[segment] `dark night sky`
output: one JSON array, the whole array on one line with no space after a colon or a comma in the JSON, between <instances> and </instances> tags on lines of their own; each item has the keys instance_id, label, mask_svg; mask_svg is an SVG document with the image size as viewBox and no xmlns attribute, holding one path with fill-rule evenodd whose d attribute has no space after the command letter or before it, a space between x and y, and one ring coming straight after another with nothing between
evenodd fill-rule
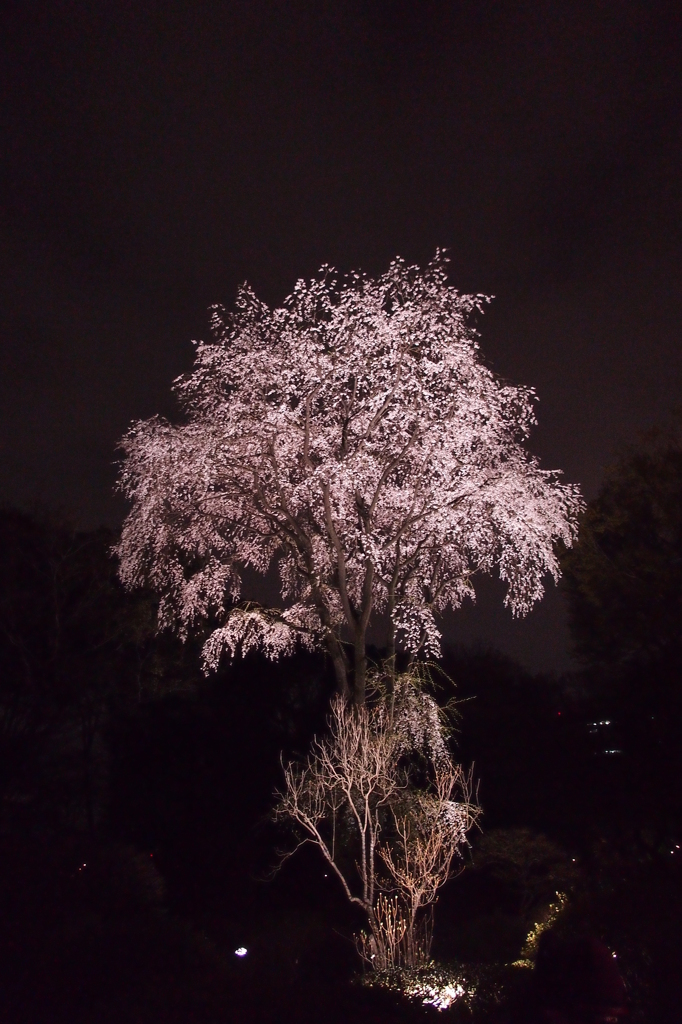
<instances>
[{"instance_id":1,"label":"dark night sky","mask_svg":"<svg viewBox=\"0 0 682 1024\"><path fill-rule=\"evenodd\" d=\"M682 10L677 3L614 2L380 2L136 2L39 2L6 4L0 29L2 102L0 502L63 510L84 526L119 522L123 507L112 496L116 442L133 418L172 412L169 384L192 363L191 338L205 336L209 303L232 301L238 283L247 278L269 302L281 302L298 276L310 276L322 262L380 273L395 254L424 263L440 245L451 249L453 283L463 289L497 296L480 325L483 354L498 374L538 389L540 423L531 445L547 468L560 467L592 497L615 450L669 413L681 398L682 120ZM488 639L537 668L566 664L566 635L560 600L554 593L521 627L488 607L461 615L450 636Z\"/></svg>"}]
</instances>

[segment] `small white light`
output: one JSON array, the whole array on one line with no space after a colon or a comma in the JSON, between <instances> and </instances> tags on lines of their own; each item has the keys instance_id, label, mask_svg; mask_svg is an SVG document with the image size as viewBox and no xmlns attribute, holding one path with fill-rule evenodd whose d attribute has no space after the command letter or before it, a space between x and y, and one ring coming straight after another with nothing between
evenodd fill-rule
<instances>
[{"instance_id":1,"label":"small white light","mask_svg":"<svg viewBox=\"0 0 682 1024\"><path fill-rule=\"evenodd\" d=\"M613 958L617 958L617 954L614 952L613 951L612 956Z\"/></svg>"},{"instance_id":2,"label":"small white light","mask_svg":"<svg viewBox=\"0 0 682 1024\"><path fill-rule=\"evenodd\" d=\"M234 951L236 956L243 957L247 954L247 950L245 947L241 946Z\"/></svg>"}]
</instances>

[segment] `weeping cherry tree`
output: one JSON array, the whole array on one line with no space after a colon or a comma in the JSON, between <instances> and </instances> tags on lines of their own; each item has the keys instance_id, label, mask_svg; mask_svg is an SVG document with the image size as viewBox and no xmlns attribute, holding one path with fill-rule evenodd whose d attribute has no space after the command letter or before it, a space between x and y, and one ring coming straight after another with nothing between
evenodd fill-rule
<instances>
[{"instance_id":1,"label":"weeping cherry tree","mask_svg":"<svg viewBox=\"0 0 682 1024\"><path fill-rule=\"evenodd\" d=\"M554 543L572 544L580 501L577 490L541 468L523 446L534 420L534 391L502 382L481 362L472 316L481 311L486 297L460 294L447 280L445 256L439 252L424 271L396 259L377 280L356 272L342 279L327 266L311 281L300 280L281 308L270 309L243 285L233 310L212 309L213 340L197 344L194 370L174 383L183 416L177 424L158 417L135 423L124 439L120 488L132 503L118 547L121 578L128 587L147 585L160 595L159 623L185 633L202 620L212 626L202 654L206 670L215 669L223 655L259 649L275 660L297 645L328 650L340 695L362 707L366 695L368 630L374 615L387 624L387 665L394 666L398 650L413 658L439 656L438 614L472 596L475 574L497 572L507 587L506 602L515 614L525 614L542 595L545 576L559 576ZM241 600L244 568L265 574L275 561L279 569L282 607L269 609Z\"/></svg>"}]
</instances>

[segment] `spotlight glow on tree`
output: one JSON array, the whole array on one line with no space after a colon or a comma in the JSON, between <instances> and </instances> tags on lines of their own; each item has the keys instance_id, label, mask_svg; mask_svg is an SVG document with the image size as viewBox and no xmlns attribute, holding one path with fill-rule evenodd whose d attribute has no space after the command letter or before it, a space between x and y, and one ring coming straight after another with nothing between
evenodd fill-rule
<instances>
[{"instance_id":1,"label":"spotlight glow on tree","mask_svg":"<svg viewBox=\"0 0 682 1024\"><path fill-rule=\"evenodd\" d=\"M373 613L386 614L389 665L400 648L413 656L438 656L440 636L435 615L473 595L472 576L496 570L508 586L506 601L515 614L525 614L542 594L545 575L559 576L554 543L572 544L580 501L577 488L559 483L556 473L543 471L522 446L534 421L532 390L503 383L481 362L471 317L487 299L461 294L447 282L445 257L440 252L424 271L396 259L376 281L358 272L341 279L327 266L310 282L300 281L282 307L271 311L244 285L232 313L213 307L213 342L198 344L194 371L174 384L183 410L183 421L174 425L158 417L134 424L125 438L120 488L133 503L117 549L126 586L149 585L161 596L160 623L186 631L200 619L218 620L204 647L205 668L215 668L223 654L259 648L274 659L293 650L297 640L311 648L325 647L331 656L340 693L362 704L365 697L367 632ZM274 560L279 564L282 610L239 604L245 566L264 574Z\"/></svg>"}]
</instances>

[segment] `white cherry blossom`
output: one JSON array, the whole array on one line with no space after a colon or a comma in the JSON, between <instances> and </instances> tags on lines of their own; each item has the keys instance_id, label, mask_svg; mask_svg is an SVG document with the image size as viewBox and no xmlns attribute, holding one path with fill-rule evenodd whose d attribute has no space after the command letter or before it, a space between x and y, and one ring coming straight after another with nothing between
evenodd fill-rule
<instances>
[{"instance_id":1,"label":"white cherry blossom","mask_svg":"<svg viewBox=\"0 0 682 1024\"><path fill-rule=\"evenodd\" d=\"M440 252L425 271L396 259L376 281L358 272L341 279L328 266L312 281L299 281L281 308L269 309L246 285L240 289L234 310L212 309L213 340L197 344L194 371L174 383L183 416L177 424L158 417L135 423L125 437L120 488L132 503L118 548L121 578L127 586L148 585L160 594L160 622L185 632L201 620L216 624L203 652L207 669L217 666L222 653L259 647L272 658L291 652L296 639L330 652L340 691L364 702L367 630L373 614L386 613L389 660L397 649L433 657L439 654L438 614L472 596L474 575L496 571L507 585L506 601L515 614L525 614L543 594L544 578L559 575L554 542L572 543L580 500L576 487L560 483L557 473L544 471L523 446L534 420L534 391L499 380L480 358L472 317L482 310L486 297L461 294L447 282L445 257ZM274 561L279 565L283 611L240 605L243 569L265 573Z\"/></svg>"}]
</instances>

